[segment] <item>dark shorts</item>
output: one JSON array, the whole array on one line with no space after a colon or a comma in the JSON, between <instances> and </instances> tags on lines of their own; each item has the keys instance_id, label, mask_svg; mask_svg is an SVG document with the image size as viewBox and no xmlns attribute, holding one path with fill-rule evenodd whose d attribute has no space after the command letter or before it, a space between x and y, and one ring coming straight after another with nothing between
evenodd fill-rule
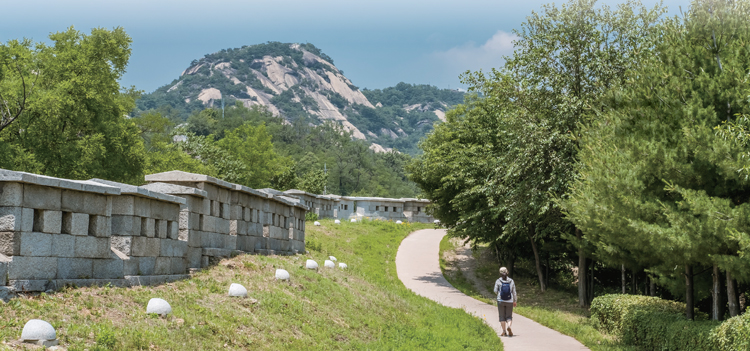
<instances>
[{"instance_id":1,"label":"dark shorts","mask_svg":"<svg viewBox=\"0 0 750 351\"><path fill-rule=\"evenodd\" d=\"M508 321L512 321L512 317L513 303L511 302L505 302L497 301L498 308L499 320L501 322Z\"/></svg>"}]
</instances>

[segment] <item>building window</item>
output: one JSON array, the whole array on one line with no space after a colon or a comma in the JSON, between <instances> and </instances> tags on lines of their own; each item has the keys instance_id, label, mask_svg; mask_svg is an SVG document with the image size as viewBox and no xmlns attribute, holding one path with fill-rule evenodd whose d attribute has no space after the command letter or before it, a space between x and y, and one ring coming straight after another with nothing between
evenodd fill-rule
<instances>
[{"instance_id":1,"label":"building window","mask_svg":"<svg viewBox=\"0 0 750 351\"><path fill-rule=\"evenodd\" d=\"M348 210L348 205L344 205L344 210Z\"/></svg>"},{"instance_id":2,"label":"building window","mask_svg":"<svg viewBox=\"0 0 750 351\"><path fill-rule=\"evenodd\" d=\"M397 211L397 207L393 207L393 212L396 212Z\"/></svg>"},{"instance_id":3,"label":"building window","mask_svg":"<svg viewBox=\"0 0 750 351\"><path fill-rule=\"evenodd\" d=\"M379 211L379 206L376 206L376 211Z\"/></svg>"},{"instance_id":4,"label":"building window","mask_svg":"<svg viewBox=\"0 0 750 351\"><path fill-rule=\"evenodd\" d=\"M388 210L388 206L384 206L384 211L387 212Z\"/></svg>"},{"instance_id":5,"label":"building window","mask_svg":"<svg viewBox=\"0 0 750 351\"><path fill-rule=\"evenodd\" d=\"M421 210L421 207L417 207L417 212L418 214Z\"/></svg>"}]
</instances>

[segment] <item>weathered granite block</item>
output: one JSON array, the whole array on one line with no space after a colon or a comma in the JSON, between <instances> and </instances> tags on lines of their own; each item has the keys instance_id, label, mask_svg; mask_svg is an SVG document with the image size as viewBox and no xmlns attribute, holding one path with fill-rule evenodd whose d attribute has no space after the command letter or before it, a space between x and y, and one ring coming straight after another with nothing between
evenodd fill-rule
<instances>
[{"instance_id":1,"label":"weathered granite block","mask_svg":"<svg viewBox=\"0 0 750 351\"><path fill-rule=\"evenodd\" d=\"M131 252L131 256L137 256L141 257L146 256L150 256L154 257L159 255L161 248L161 240L156 238L140 237L133 237L132 244Z\"/></svg>"},{"instance_id":2,"label":"weathered granite block","mask_svg":"<svg viewBox=\"0 0 750 351\"><path fill-rule=\"evenodd\" d=\"M230 205L230 209L229 218L227 219L234 220L240 220L242 219L243 211L241 206L234 204L236 205Z\"/></svg>"},{"instance_id":3,"label":"weathered granite block","mask_svg":"<svg viewBox=\"0 0 750 351\"><path fill-rule=\"evenodd\" d=\"M246 207L244 208L243 209L243 217L242 217L244 221L249 222L253 221L252 216L252 209Z\"/></svg>"},{"instance_id":4,"label":"weathered granite block","mask_svg":"<svg viewBox=\"0 0 750 351\"><path fill-rule=\"evenodd\" d=\"M109 211L108 210L108 205L107 196L99 194L89 193L84 193L83 211L72 211L75 212L82 212L94 215L107 216L110 211L111 213L111 203L109 203Z\"/></svg>"},{"instance_id":5,"label":"weathered granite block","mask_svg":"<svg viewBox=\"0 0 750 351\"><path fill-rule=\"evenodd\" d=\"M171 240L173 243L173 256L176 257L185 257L188 247L187 242L183 241L175 240Z\"/></svg>"},{"instance_id":6,"label":"weathered granite block","mask_svg":"<svg viewBox=\"0 0 750 351\"><path fill-rule=\"evenodd\" d=\"M64 234L58 234L56 235L51 235L51 256L62 257L75 257L75 236Z\"/></svg>"},{"instance_id":7,"label":"weathered granite block","mask_svg":"<svg viewBox=\"0 0 750 351\"><path fill-rule=\"evenodd\" d=\"M112 258L108 259L97 259L93 260L93 277L96 279L122 279L123 277L124 265L122 260L118 258Z\"/></svg>"},{"instance_id":8,"label":"weathered granite block","mask_svg":"<svg viewBox=\"0 0 750 351\"><path fill-rule=\"evenodd\" d=\"M290 252L291 250L291 242L288 240L283 240L281 241L280 242L280 247L281 251L286 252Z\"/></svg>"},{"instance_id":9,"label":"weathered granite block","mask_svg":"<svg viewBox=\"0 0 750 351\"><path fill-rule=\"evenodd\" d=\"M237 238L239 237L232 235L222 235L224 242L222 246L220 246L226 249L235 250L237 249Z\"/></svg>"},{"instance_id":10,"label":"weathered granite block","mask_svg":"<svg viewBox=\"0 0 750 351\"><path fill-rule=\"evenodd\" d=\"M186 260L182 257L172 257L171 260L171 273L169 274L185 274L187 271Z\"/></svg>"},{"instance_id":11,"label":"weathered granite block","mask_svg":"<svg viewBox=\"0 0 750 351\"><path fill-rule=\"evenodd\" d=\"M129 236L137 235L135 230L136 228L139 235L140 233L140 225L141 221L140 217L133 216L129 215L114 215L111 217L112 235Z\"/></svg>"},{"instance_id":12,"label":"weathered granite block","mask_svg":"<svg viewBox=\"0 0 750 351\"><path fill-rule=\"evenodd\" d=\"M155 237L156 232L155 231L155 220L152 218L148 218L144 217L142 218L141 219L141 235L143 236L152 238Z\"/></svg>"},{"instance_id":13,"label":"weathered granite block","mask_svg":"<svg viewBox=\"0 0 750 351\"><path fill-rule=\"evenodd\" d=\"M171 239L175 240L179 239L179 225L177 221L169 221L168 220L167 225L168 238Z\"/></svg>"},{"instance_id":14,"label":"weathered granite block","mask_svg":"<svg viewBox=\"0 0 750 351\"><path fill-rule=\"evenodd\" d=\"M53 210L34 210L34 218L33 231L37 232L41 232L55 234L60 234L62 229L62 212Z\"/></svg>"},{"instance_id":15,"label":"weathered granite block","mask_svg":"<svg viewBox=\"0 0 750 351\"><path fill-rule=\"evenodd\" d=\"M206 232L216 232L216 222L217 218L213 216L209 216L206 215L202 216L201 226L200 230Z\"/></svg>"},{"instance_id":16,"label":"weathered granite block","mask_svg":"<svg viewBox=\"0 0 750 351\"><path fill-rule=\"evenodd\" d=\"M155 237L162 238L160 239L165 239L168 237L167 226L167 221L162 219L156 219L155 222Z\"/></svg>"},{"instance_id":17,"label":"weathered granite block","mask_svg":"<svg viewBox=\"0 0 750 351\"><path fill-rule=\"evenodd\" d=\"M7 256L11 256L20 255L20 247L21 243L20 236L21 232L14 232L0 232L0 254Z\"/></svg>"},{"instance_id":18,"label":"weathered granite block","mask_svg":"<svg viewBox=\"0 0 750 351\"><path fill-rule=\"evenodd\" d=\"M93 215L89 217L89 222L88 235L102 238L111 237L111 223L110 218L102 215Z\"/></svg>"},{"instance_id":19,"label":"weathered granite block","mask_svg":"<svg viewBox=\"0 0 750 351\"><path fill-rule=\"evenodd\" d=\"M135 197L131 196L114 196L112 202L112 215L127 215L131 216L135 215Z\"/></svg>"},{"instance_id":20,"label":"weathered granite block","mask_svg":"<svg viewBox=\"0 0 750 351\"><path fill-rule=\"evenodd\" d=\"M172 267L171 262L171 258L169 257L156 257L156 262L154 272L153 274L158 275L165 275L170 274Z\"/></svg>"},{"instance_id":21,"label":"weathered granite block","mask_svg":"<svg viewBox=\"0 0 750 351\"><path fill-rule=\"evenodd\" d=\"M53 281L46 279L20 279L18 280L9 280L8 284L10 288L16 291L31 292L46 291L50 289L55 287Z\"/></svg>"},{"instance_id":22,"label":"weathered granite block","mask_svg":"<svg viewBox=\"0 0 750 351\"><path fill-rule=\"evenodd\" d=\"M266 245L268 238L264 237L256 237L255 244L255 251L261 250L265 250L266 249Z\"/></svg>"},{"instance_id":23,"label":"weathered granite block","mask_svg":"<svg viewBox=\"0 0 750 351\"><path fill-rule=\"evenodd\" d=\"M20 247L20 255L25 256L37 256L39 257L52 256L52 234L33 232L22 232L20 235L21 246Z\"/></svg>"},{"instance_id":24,"label":"weathered granite block","mask_svg":"<svg viewBox=\"0 0 750 351\"><path fill-rule=\"evenodd\" d=\"M188 246L193 247L201 247L202 242L203 232L198 230L190 230L187 235L187 240Z\"/></svg>"},{"instance_id":25,"label":"weathered granite block","mask_svg":"<svg viewBox=\"0 0 750 351\"><path fill-rule=\"evenodd\" d=\"M88 258L59 258L57 262L57 279L91 279L93 276L93 260Z\"/></svg>"},{"instance_id":26,"label":"weathered granite block","mask_svg":"<svg viewBox=\"0 0 750 351\"><path fill-rule=\"evenodd\" d=\"M131 252L133 236L112 236L110 240L111 244L111 248L113 248L119 251L128 256L131 256L132 250Z\"/></svg>"},{"instance_id":27,"label":"weathered granite block","mask_svg":"<svg viewBox=\"0 0 750 351\"><path fill-rule=\"evenodd\" d=\"M179 229L189 229L190 227L190 214L191 214L187 209L185 210L181 210L179 214Z\"/></svg>"},{"instance_id":28,"label":"weathered granite block","mask_svg":"<svg viewBox=\"0 0 750 351\"><path fill-rule=\"evenodd\" d=\"M134 197L134 207L135 215L142 217L151 217L151 205L152 201L147 198L138 197Z\"/></svg>"},{"instance_id":29,"label":"weathered granite block","mask_svg":"<svg viewBox=\"0 0 750 351\"><path fill-rule=\"evenodd\" d=\"M190 268L200 268L201 266L201 262L202 250L203 249L199 248L188 247L187 251L186 260L187 266Z\"/></svg>"},{"instance_id":30,"label":"weathered granite block","mask_svg":"<svg viewBox=\"0 0 750 351\"><path fill-rule=\"evenodd\" d=\"M89 215L83 213L63 212L62 217L62 233L66 234L77 235L88 235L89 223Z\"/></svg>"},{"instance_id":31,"label":"weathered granite block","mask_svg":"<svg viewBox=\"0 0 750 351\"><path fill-rule=\"evenodd\" d=\"M61 210L61 190L62 189L30 184L24 184L23 201L23 207L36 209L49 210Z\"/></svg>"},{"instance_id":32,"label":"weathered granite block","mask_svg":"<svg viewBox=\"0 0 750 351\"><path fill-rule=\"evenodd\" d=\"M33 257L15 256L12 261L8 264L8 280L21 280L54 279L57 273L57 262L58 258L54 257Z\"/></svg>"},{"instance_id":33,"label":"weathered granite block","mask_svg":"<svg viewBox=\"0 0 750 351\"><path fill-rule=\"evenodd\" d=\"M267 249L277 251L281 250L281 240L276 239L272 238L268 238L267 240L267 244L266 245Z\"/></svg>"},{"instance_id":34,"label":"weathered granite block","mask_svg":"<svg viewBox=\"0 0 750 351\"><path fill-rule=\"evenodd\" d=\"M123 260L123 275L126 276L134 275L138 275L140 271L139 266L139 261L142 257L130 257L126 260Z\"/></svg>"},{"instance_id":35,"label":"weathered granite block","mask_svg":"<svg viewBox=\"0 0 750 351\"><path fill-rule=\"evenodd\" d=\"M255 242L257 238L256 237L246 236L239 236L237 239L237 249L246 252L254 252L255 248Z\"/></svg>"},{"instance_id":36,"label":"weathered granite block","mask_svg":"<svg viewBox=\"0 0 750 351\"><path fill-rule=\"evenodd\" d=\"M22 231L23 215L23 209L20 207L0 207L0 231Z\"/></svg>"},{"instance_id":37,"label":"weathered granite block","mask_svg":"<svg viewBox=\"0 0 750 351\"><path fill-rule=\"evenodd\" d=\"M89 236L75 236L75 244L74 251L75 257L88 258L109 258L110 250L110 242L109 238L101 238Z\"/></svg>"},{"instance_id":38,"label":"weathered granite block","mask_svg":"<svg viewBox=\"0 0 750 351\"><path fill-rule=\"evenodd\" d=\"M223 234L229 234L230 232L230 222L228 219L220 218L216 218L216 228L215 232Z\"/></svg>"},{"instance_id":39,"label":"weathered granite block","mask_svg":"<svg viewBox=\"0 0 750 351\"><path fill-rule=\"evenodd\" d=\"M220 214L220 204L218 201L212 200L210 202L210 215L216 217L218 217ZM211 198L210 196L209 194L209 198Z\"/></svg>"},{"instance_id":40,"label":"weathered granite block","mask_svg":"<svg viewBox=\"0 0 750 351\"><path fill-rule=\"evenodd\" d=\"M218 196L217 200L223 203L229 203L231 200L231 195L232 191L229 190L224 188L218 188Z\"/></svg>"},{"instance_id":41,"label":"weathered granite block","mask_svg":"<svg viewBox=\"0 0 750 351\"><path fill-rule=\"evenodd\" d=\"M17 207L22 206L23 200L23 184L19 183L9 182L0 182L0 206Z\"/></svg>"},{"instance_id":42,"label":"weathered granite block","mask_svg":"<svg viewBox=\"0 0 750 351\"><path fill-rule=\"evenodd\" d=\"M8 269L8 264L11 260L9 258L4 256L5 255L0 255L0 287L6 285L7 281L6 281Z\"/></svg>"},{"instance_id":43,"label":"weathered granite block","mask_svg":"<svg viewBox=\"0 0 750 351\"><path fill-rule=\"evenodd\" d=\"M238 235L238 221L236 220L230 220L229 229L229 234L232 235Z\"/></svg>"},{"instance_id":44,"label":"weathered granite block","mask_svg":"<svg viewBox=\"0 0 750 351\"><path fill-rule=\"evenodd\" d=\"M155 274L156 261L156 257L140 257L138 258L139 262L139 274L142 275L151 275Z\"/></svg>"},{"instance_id":45,"label":"weathered granite block","mask_svg":"<svg viewBox=\"0 0 750 351\"><path fill-rule=\"evenodd\" d=\"M230 207L229 203L225 202L221 202L223 203L220 203L221 208L220 209L220 217L226 220L230 219Z\"/></svg>"}]
</instances>

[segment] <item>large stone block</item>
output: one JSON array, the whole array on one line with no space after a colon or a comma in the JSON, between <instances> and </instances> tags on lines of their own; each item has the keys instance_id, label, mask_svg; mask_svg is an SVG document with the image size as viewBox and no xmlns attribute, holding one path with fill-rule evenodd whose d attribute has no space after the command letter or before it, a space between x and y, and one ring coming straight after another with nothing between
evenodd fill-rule
<instances>
[{"instance_id":1,"label":"large stone block","mask_svg":"<svg viewBox=\"0 0 750 351\"><path fill-rule=\"evenodd\" d=\"M126 276L134 275L138 275L140 271L139 268L139 261L142 257L129 257L127 260L123 260L123 275Z\"/></svg>"},{"instance_id":2,"label":"large stone block","mask_svg":"<svg viewBox=\"0 0 750 351\"><path fill-rule=\"evenodd\" d=\"M154 272L153 274L158 275L169 275L172 269L172 258L168 257L157 257Z\"/></svg>"},{"instance_id":3,"label":"large stone block","mask_svg":"<svg viewBox=\"0 0 750 351\"><path fill-rule=\"evenodd\" d=\"M55 234L60 234L62 231L62 211L48 210L34 210L34 216L33 231L37 232L41 232Z\"/></svg>"},{"instance_id":4,"label":"large stone block","mask_svg":"<svg viewBox=\"0 0 750 351\"><path fill-rule=\"evenodd\" d=\"M231 195L232 191L229 190L224 188L219 188L218 191L218 196L217 200L223 203L229 203L231 200Z\"/></svg>"},{"instance_id":5,"label":"large stone block","mask_svg":"<svg viewBox=\"0 0 750 351\"><path fill-rule=\"evenodd\" d=\"M246 236L239 236L237 240L237 249L246 252L251 253L255 251L255 242L257 239L256 237Z\"/></svg>"},{"instance_id":6,"label":"large stone block","mask_svg":"<svg viewBox=\"0 0 750 351\"><path fill-rule=\"evenodd\" d=\"M228 235L222 235L224 243L221 247L226 248L224 249L236 250L237 248L237 240L238 236Z\"/></svg>"},{"instance_id":7,"label":"large stone block","mask_svg":"<svg viewBox=\"0 0 750 351\"><path fill-rule=\"evenodd\" d=\"M166 220L159 219L155 219L155 237L159 238L164 239L168 238L169 234L167 230L168 224Z\"/></svg>"},{"instance_id":8,"label":"large stone block","mask_svg":"<svg viewBox=\"0 0 750 351\"><path fill-rule=\"evenodd\" d=\"M187 271L187 267L185 258L181 257L172 257L171 260L171 270L170 274L185 274Z\"/></svg>"},{"instance_id":9,"label":"large stone block","mask_svg":"<svg viewBox=\"0 0 750 351\"><path fill-rule=\"evenodd\" d=\"M251 222L253 221L252 214L252 209L245 207L243 209L243 215L242 219L247 222Z\"/></svg>"},{"instance_id":10,"label":"large stone block","mask_svg":"<svg viewBox=\"0 0 750 351\"><path fill-rule=\"evenodd\" d=\"M232 235L238 235L238 221L236 220L230 220L229 230L229 234Z\"/></svg>"},{"instance_id":11,"label":"large stone block","mask_svg":"<svg viewBox=\"0 0 750 351\"><path fill-rule=\"evenodd\" d=\"M111 247L119 251L128 256L132 256L131 253L133 236L117 236L113 235L110 240L111 242Z\"/></svg>"},{"instance_id":12,"label":"large stone block","mask_svg":"<svg viewBox=\"0 0 750 351\"><path fill-rule=\"evenodd\" d=\"M24 184L23 203L23 207L36 209L51 210L61 210L61 189L31 184Z\"/></svg>"},{"instance_id":13,"label":"large stone block","mask_svg":"<svg viewBox=\"0 0 750 351\"><path fill-rule=\"evenodd\" d=\"M230 207L229 203L225 202L221 202L223 203L220 203L220 217L226 220L230 219Z\"/></svg>"},{"instance_id":14,"label":"large stone block","mask_svg":"<svg viewBox=\"0 0 750 351\"><path fill-rule=\"evenodd\" d=\"M102 215L93 215L89 217L89 225L88 232L89 236L93 236L102 238L111 237L111 223L110 218Z\"/></svg>"},{"instance_id":15,"label":"large stone block","mask_svg":"<svg viewBox=\"0 0 750 351\"><path fill-rule=\"evenodd\" d=\"M243 207L240 206L235 204L234 205L230 205L230 214L229 219L232 220L242 220L243 212Z\"/></svg>"},{"instance_id":16,"label":"large stone block","mask_svg":"<svg viewBox=\"0 0 750 351\"><path fill-rule=\"evenodd\" d=\"M8 286L11 290L15 291L26 292L42 292L51 289L55 288L54 281L49 280L45 279L22 279L18 280L8 280Z\"/></svg>"},{"instance_id":17,"label":"large stone block","mask_svg":"<svg viewBox=\"0 0 750 351\"><path fill-rule=\"evenodd\" d=\"M93 277L96 279L122 279L124 270L124 263L122 259L116 258L112 258L108 259L97 259L93 260Z\"/></svg>"},{"instance_id":18,"label":"large stone block","mask_svg":"<svg viewBox=\"0 0 750 351\"><path fill-rule=\"evenodd\" d=\"M129 236L135 236L140 235L140 230L141 218L136 216L126 215L113 215L111 218L112 235Z\"/></svg>"},{"instance_id":19,"label":"large stone block","mask_svg":"<svg viewBox=\"0 0 750 351\"><path fill-rule=\"evenodd\" d=\"M0 182L0 206L11 207L18 207L22 206L23 200L23 184L19 183L11 182Z\"/></svg>"},{"instance_id":20,"label":"large stone block","mask_svg":"<svg viewBox=\"0 0 750 351\"><path fill-rule=\"evenodd\" d=\"M9 258L4 256L5 255L0 255L0 287L5 286L7 282L6 279L7 278L8 266L10 260Z\"/></svg>"},{"instance_id":21,"label":"large stone block","mask_svg":"<svg viewBox=\"0 0 750 351\"><path fill-rule=\"evenodd\" d=\"M151 217L151 204L152 200L147 198L135 197L134 200L134 209L135 215L142 217Z\"/></svg>"},{"instance_id":22,"label":"large stone block","mask_svg":"<svg viewBox=\"0 0 750 351\"><path fill-rule=\"evenodd\" d=\"M225 234L229 234L230 232L230 222L228 219L218 218L216 220L216 232L218 233Z\"/></svg>"},{"instance_id":23,"label":"large stone block","mask_svg":"<svg viewBox=\"0 0 750 351\"><path fill-rule=\"evenodd\" d=\"M212 216L208 216L204 215L202 218L202 222L201 231L208 232L218 232L217 227L217 222L219 218Z\"/></svg>"},{"instance_id":24,"label":"large stone block","mask_svg":"<svg viewBox=\"0 0 750 351\"><path fill-rule=\"evenodd\" d=\"M139 256L137 257L150 256L155 257L159 255L161 248L161 240L156 238L140 237L133 237L132 243L131 256Z\"/></svg>"},{"instance_id":25,"label":"large stone block","mask_svg":"<svg viewBox=\"0 0 750 351\"><path fill-rule=\"evenodd\" d=\"M93 276L93 260L88 258L59 258L57 262L57 279L91 279Z\"/></svg>"},{"instance_id":26,"label":"large stone block","mask_svg":"<svg viewBox=\"0 0 750 351\"><path fill-rule=\"evenodd\" d=\"M21 232L15 232L11 231L9 232L0 232L0 254L7 256L13 256L20 255L21 241Z\"/></svg>"},{"instance_id":27,"label":"large stone block","mask_svg":"<svg viewBox=\"0 0 750 351\"><path fill-rule=\"evenodd\" d=\"M63 189L61 192L61 210L68 212L85 212L85 207L84 205L85 201L84 192L75 190L71 190Z\"/></svg>"},{"instance_id":28,"label":"large stone block","mask_svg":"<svg viewBox=\"0 0 750 351\"><path fill-rule=\"evenodd\" d=\"M37 232L22 232L20 235L21 244L20 249L20 255L25 256L36 256L40 257L53 256L52 251L52 234L41 233Z\"/></svg>"},{"instance_id":29,"label":"large stone block","mask_svg":"<svg viewBox=\"0 0 750 351\"><path fill-rule=\"evenodd\" d=\"M173 244L173 256L176 257L183 257L186 255L188 247L187 242L183 241L176 240L172 240Z\"/></svg>"},{"instance_id":30,"label":"large stone block","mask_svg":"<svg viewBox=\"0 0 750 351\"><path fill-rule=\"evenodd\" d=\"M135 215L135 196L122 195L112 197L112 213L113 217L116 215L124 215L131 216Z\"/></svg>"},{"instance_id":31,"label":"large stone block","mask_svg":"<svg viewBox=\"0 0 750 351\"><path fill-rule=\"evenodd\" d=\"M256 237L255 244L255 251L261 250L265 250L266 249L266 245L268 238L264 237Z\"/></svg>"},{"instance_id":32,"label":"large stone block","mask_svg":"<svg viewBox=\"0 0 750 351\"><path fill-rule=\"evenodd\" d=\"M272 238L268 238L267 241L266 245L267 249L276 251L280 251L281 249L281 240L276 239Z\"/></svg>"},{"instance_id":33,"label":"large stone block","mask_svg":"<svg viewBox=\"0 0 750 351\"><path fill-rule=\"evenodd\" d=\"M21 231L23 222L23 208L19 207L0 207L0 231Z\"/></svg>"},{"instance_id":34,"label":"large stone block","mask_svg":"<svg viewBox=\"0 0 750 351\"><path fill-rule=\"evenodd\" d=\"M216 217L218 217L220 214L220 204L218 201L212 200L211 199L210 206L210 215Z\"/></svg>"},{"instance_id":35,"label":"large stone block","mask_svg":"<svg viewBox=\"0 0 750 351\"><path fill-rule=\"evenodd\" d=\"M190 227L190 217L191 213L187 210L181 210L179 214L179 229L189 229Z\"/></svg>"},{"instance_id":36,"label":"large stone block","mask_svg":"<svg viewBox=\"0 0 750 351\"><path fill-rule=\"evenodd\" d=\"M66 234L75 235L88 235L89 227L89 215L83 213L63 212L62 217L62 233Z\"/></svg>"},{"instance_id":37,"label":"large stone block","mask_svg":"<svg viewBox=\"0 0 750 351\"><path fill-rule=\"evenodd\" d=\"M139 262L139 275L151 275L155 274L156 261L156 257L140 257L138 258Z\"/></svg>"},{"instance_id":38,"label":"large stone block","mask_svg":"<svg viewBox=\"0 0 750 351\"><path fill-rule=\"evenodd\" d=\"M143 236L152 238L155 237L156 232L155 231L155 220L152 218L143 217L142 219L141 217L141 235Z\"/></svg>"},{"instance_id":39,"label":"large stone block","mask_svg":"<svg viewBox=\"0 0 750 351\"><path fill-rule=\"evenodd\" d=\"M110 242L109 238L101 238L89 236L75 236L75 244L74 251L75 257L88 258L109 258L110 252Z\"/></svg>"},{"instance_id":40,"label":"large stone block","mask_svg":"<svg viewBox=\"0 0 750 351\"><path fill-rule=\"evenodd\" d=\"M64 234L58 234L56 235L51 235L52 242L51 246L52 256L61 257L75 257L75 236Z\"/></svg>"},{"instance_id":41,"label":"large stone block","mask_svg":"<svg viewBox=\"0 0 750 351\"><path fill-rule=\"evenodd\" d=\"M202 249L200 248L196 248L188 247L187 251L186 260L187 266L190 268L199 268L201 267L201 263Z\"/></svg>"},{"instance_id":42,"label":"large stone block","mask_svg":"<svg viewBox=\"0 0 750 351\"><path fill-rule=\"evenodd\" d=\"M54 257L33 257L15 256L12 261L8 264L8 276L9 280L34 280L55 279L57 272L57 262L58 258Z\"/></svg>"},{"instance_id":43,"label":"large stone block","mask_svg":"<svg viewBox=\"0 0 750 351\"><path fill-rule=\"evenodd\" d=\"M177 221L167 221L167 228L168 238L171 239L175 240L179 239L179 225Z\"/></svg>"},{"instance_id":44,"label":"large stone block","mask_svg":"<svg viewBox=\"0 0 750 351\"><path fill-rule=\"evenodd\" d=\"M191 230L187 232L187 236L186 240L188 244L188 246L193 247L201 247L202 241L203 232L198 230ZM183 234L181 230L181 238ZM179 240L183 240L182 238Z\"/></svg>"}]
</instances>

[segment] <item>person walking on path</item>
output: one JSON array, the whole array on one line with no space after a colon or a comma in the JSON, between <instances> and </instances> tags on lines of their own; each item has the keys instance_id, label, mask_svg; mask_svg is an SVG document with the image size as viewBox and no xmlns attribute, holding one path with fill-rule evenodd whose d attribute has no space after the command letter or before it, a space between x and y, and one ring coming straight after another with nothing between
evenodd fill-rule
<instances>
[{"instance_id":1,"label":"person walking on path","mask_svg":"<svg viewBox=\"0 0 750 351\"><path fill-rule=\"evenodd\" d=\"M503 332L501 336L514 336L511 328L512 322L512 310L517 304L517 295L514 280L508 277L508 271L506 267L501 267L499 270L501 277L496 280L494 287L494 293L497 294L497 302L499 318Z\"/></svg>"}]
</instances>

